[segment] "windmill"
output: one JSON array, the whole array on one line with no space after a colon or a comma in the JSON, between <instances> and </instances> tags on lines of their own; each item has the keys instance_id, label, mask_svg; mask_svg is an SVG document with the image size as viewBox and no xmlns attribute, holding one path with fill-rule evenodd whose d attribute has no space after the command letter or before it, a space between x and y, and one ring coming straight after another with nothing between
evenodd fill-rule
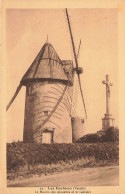
<instances>
[{"instance_id":1,"label":"windmill","mask_svg":"<svg viewBox=\"0 0 125 194\"><path fill-rule=\"evenodd\" d=\"M14 95L8 105L6 109L8 110L11 105L19 92L22 86L26 86L25 110L24 125L23 141L26 142L51 143L70 143L76 141L83 136L83 126L84 120L78 117L73 116L75 109L73 109L73 101L74 79L74 75L76 74L78 78L78 82L79 86L86 117L87 118L86 110L83 95L81 84L80 75L82 72L82 68L79 67L76 53L68 12L66 8L66 15L72 44L75 62L75 68L72 60L61 60L53 47L50 43L46 42L29 68L25 74L22 78L18 87Z\"/></svg>"}]
</instances>

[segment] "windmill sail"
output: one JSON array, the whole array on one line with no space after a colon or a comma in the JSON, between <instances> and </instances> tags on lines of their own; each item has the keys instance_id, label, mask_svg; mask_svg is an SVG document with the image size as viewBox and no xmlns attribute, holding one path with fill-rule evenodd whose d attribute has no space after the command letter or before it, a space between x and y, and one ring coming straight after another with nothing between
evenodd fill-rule
<instances>
[{"instance_id":1,"label":"windmill sail","mask_svg":"<svg viewBox=\"0 0 125 194\"><path fill-rule=\"evenodd\" d=\"M19 92L22 86L22 84L18 84L20 85L18 86L14 95L6 107L6 111L7 111L15 99Z\"/></svg>"},{"instance_id":2,"label":"windmill sail","mask_svg":"<svg viewBox=\"0 0 125 194\"><path fill-rule=\"evenodd\" d=\"M69 18L68 11L69 10L65 9L66 13L67 20L70 34L71 40L73 51L75 62L76 66L75 70L78 76L78 78L80 90L81 95L84 108L86 117L87 119L87 115L85 103L84 99L81 85L80 74L82 70L83 69L79 68L78 63L76 52L74 42L72 33L71 26ZM79 51L78 52L79 54Z\"/></svg>"}]
</instances>

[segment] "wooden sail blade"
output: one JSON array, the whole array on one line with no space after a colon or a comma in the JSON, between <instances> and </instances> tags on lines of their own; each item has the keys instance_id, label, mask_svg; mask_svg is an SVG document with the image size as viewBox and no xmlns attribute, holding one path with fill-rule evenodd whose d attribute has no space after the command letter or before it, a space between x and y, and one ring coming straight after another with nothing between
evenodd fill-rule
<instances>
[{"instance_id":1,"label":"wooden sail blade","mask_svg":"<svg viewBox=\"0 0 125 194\"><path fill-rule=\"evenodd\" d=\"M19 86L18 86L14 95L11 100L6 107L6 111L7 111L15 99L19 92L22 86L20 83Z\"/></svg>"},{"instance_id":2,"label":"wooden sail blade","mask_svg":"<svg viewBox=\"0 0 125 194\"><path fill-rule=\"evenodd\" d=\"M71 26L69 18L68 11L69 10L65 9L66 13L67 20L70 34L72 45L74 56L76 66L75 70L76 68L76 72L78 76L78 79L80 90L81 95L84 109L85 111L86 118L87 120L87 115L85 103L82 90L80 77L79 73L78 69L79 70L77 57L78 57L81 43L81 39L80 42L78 52L78 54L76 55L75 47L72 33Z\"/></svg>"},{"instance_id":3,"label":"wooden sail blade","mask_svg":"<svg viewBox=\"0 0 125 194\"><path fill-rule=\"evenodd\" d=\"M66 15L69 29L71 39L72 45L74 56L76 67L77 69L78 67L78 63L75 49L74 41L72 33L71 26L69 18L68 11L69 10L65 9L66 11Z\"/></svg>"},{"instance_id":4,"label":"wooden sail blade","mask_svg":"<svg viewBox=\"0 0 125 194\"><path fill-rule=\"evenodd\" d=\"M84 108L85 112L86 120L87 118L87 113L85 103L82 89L81 85L81 81L80 76L81 75L77 74L78 75L78 79L80 90L81 95Z\"/></svg>"}]
</instances>

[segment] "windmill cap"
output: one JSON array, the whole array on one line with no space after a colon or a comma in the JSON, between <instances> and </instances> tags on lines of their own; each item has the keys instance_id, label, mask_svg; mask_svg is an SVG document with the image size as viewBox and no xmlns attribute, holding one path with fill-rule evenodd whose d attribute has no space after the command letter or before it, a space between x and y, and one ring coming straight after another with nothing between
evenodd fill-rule
<instances>
[{"instance_id":1,"label":"windmill cap","mask_svg":"<svg viewBox=\"0 0 125 194\"><path fill-rule=\"evenodd\" d=\"M64 70L64 66L58 55L53 47L50 43L45 43L40 51L31 65L23 77L21 81L22 86L23 85L26 85L29 81L33 81L37 79L53 79L61 81L69 82L69 80Z\"/></svg>"}]
</instances>

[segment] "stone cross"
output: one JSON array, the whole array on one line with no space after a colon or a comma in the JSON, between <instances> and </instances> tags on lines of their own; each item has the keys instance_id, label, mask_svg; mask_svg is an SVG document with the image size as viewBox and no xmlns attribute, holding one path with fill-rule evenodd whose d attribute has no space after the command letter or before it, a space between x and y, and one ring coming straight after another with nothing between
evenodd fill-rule
<instances>
[{"instance_id":1,"label":"stone cross","mask_svg":"<svg viewBox=\"0 0 125 194\"><path fill-rule=\"evenodd\" d=\"M109 82L109 75L106 75L106 81L102 81L103 84L106 84L106 114L109 115L110 115L110 86L114 85L113 84Z\"/></svg>"}]
</instances>

